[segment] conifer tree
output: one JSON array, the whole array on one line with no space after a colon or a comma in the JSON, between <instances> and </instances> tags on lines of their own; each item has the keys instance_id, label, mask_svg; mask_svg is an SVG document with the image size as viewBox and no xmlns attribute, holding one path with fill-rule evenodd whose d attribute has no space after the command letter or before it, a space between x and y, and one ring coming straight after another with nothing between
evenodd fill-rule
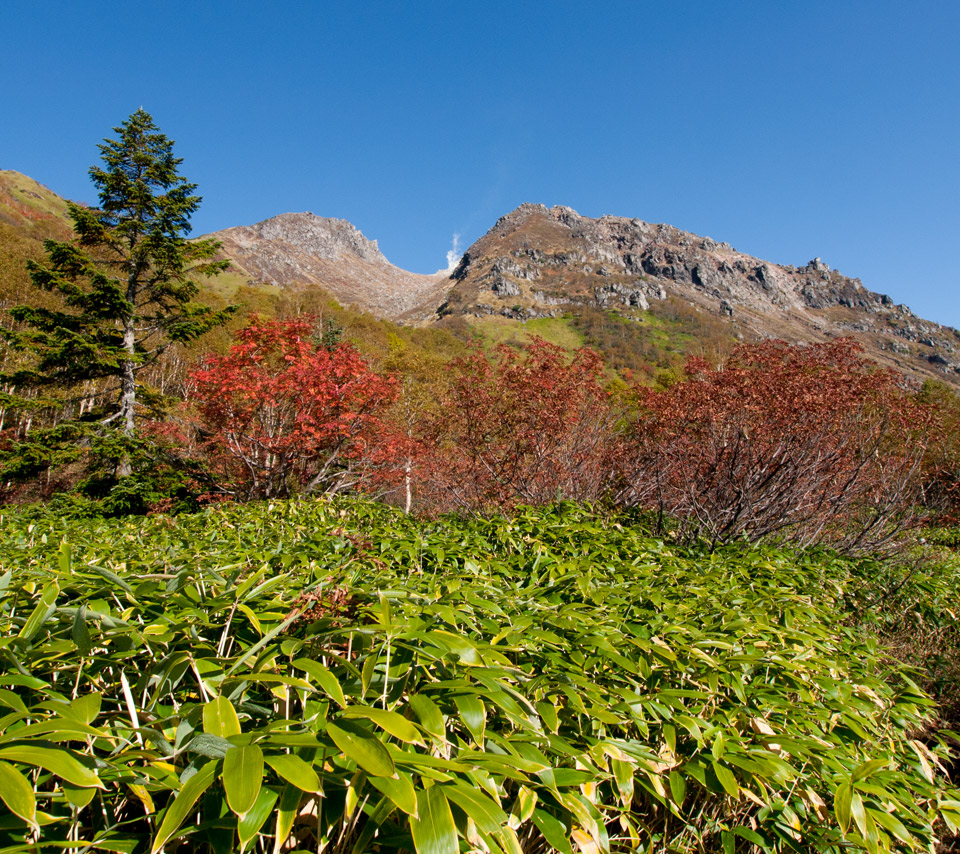
<instances>
[{"instance_id":1,"label":"conifer tree","mask_svg":"<svg viewBox=\"0 0 960 854\"><path fill-rule=\"evenodd\" d=\"M130 449L136 441L138 420L154 399L139 379L143 370L156 362L173 342L189 342L225 321L232 308L217 311L193 302L199 291L194 276L217 274L228 265L215 257L220 244L212 240L188 241L190 218L201 202L195 186L177 173L182 160L173 156L173 141L160 133L151 116L141 108L114 130L116 135L99 146L103 163L89 170L99 195L99 208L68 203L75 235L70 242L47 241L45 261L27 264L34 287L59 295L56 307L20 305L9 312L20 328L7 336L14 347L33 353L32 361L4 379L19 388L51 393L62 409L55 427L35 430L7 454L3 464L3 478L28 477L77 456L82 443L114 437L116 477L131 474ZM77 412L76 404L94 383L99 405L87 413Z\"/></svg>"}]
</instances>

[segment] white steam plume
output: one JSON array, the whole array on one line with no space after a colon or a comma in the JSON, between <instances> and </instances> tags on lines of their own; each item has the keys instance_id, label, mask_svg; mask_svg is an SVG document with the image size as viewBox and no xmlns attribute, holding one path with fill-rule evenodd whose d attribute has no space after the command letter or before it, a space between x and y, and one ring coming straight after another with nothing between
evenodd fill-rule
<instances>
[{"instance_id":1,"label":"white steam plume","mask_svg":"<svg viewBox=\"0 0 960 854\"><path fill-rule=\"evenodd\" d=\"M456 268L462 256L460 244L460 233L454 233L452 240L452 248L446 252L447 265L446 269L451 271Z\"/></svg>"}]
</instances>

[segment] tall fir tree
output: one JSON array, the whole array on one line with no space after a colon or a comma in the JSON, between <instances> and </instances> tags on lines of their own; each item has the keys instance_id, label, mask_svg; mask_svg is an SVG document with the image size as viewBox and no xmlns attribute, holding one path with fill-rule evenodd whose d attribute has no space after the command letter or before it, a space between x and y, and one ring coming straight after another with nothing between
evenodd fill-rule
<instances>
[{"instance_id":1,"label":"tall fir tree","mask_svg":"<svg viewBox=\"0 0 960 854\"><path fill-rule=\"evenodd\" d=\"M103 166L93 166L89 173L99 195L99 208L68 204L75 234L71 242L46 242L46 261L27 264L33 285L60 296L56 306L20 305L9 312L20 327L6 336L11 344L34 357L3 379L20 389L28 389L61 407L55 425L37 428L5 452L1 471L4 479L28 478L80 455L83 445L112 443L115 479L131 474L131 450L137 442L138 419L156 399L140 382L141 373L156 362L173 342L189 342L224 322L232 309L216 310L193 302L199 291L195 276L219 274L229 263L215 258L220 245L214 240L187 240L191 217L201 202L195 186L177 173L182 160L173 156L173 142L158 130L151 116L141 108L114 130L116 137L99 145ZM94 383L100 405L84 413L78 405Z\"/></svg>"}]
</instances>

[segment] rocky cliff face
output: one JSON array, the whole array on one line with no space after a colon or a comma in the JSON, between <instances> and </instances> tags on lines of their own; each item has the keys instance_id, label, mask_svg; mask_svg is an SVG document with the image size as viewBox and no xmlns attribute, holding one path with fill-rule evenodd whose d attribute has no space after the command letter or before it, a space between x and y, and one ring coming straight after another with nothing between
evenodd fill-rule
<instances>
[{"instance_id":1,"label":"rocky cliff face","mask_svg":"<svg viewBox=\"0 0 960 854\"><path fill-rule=\"evenodd\" d=\"M320 217L310 213L292 213L277 216L254 225L231 228L208 235L222 241L224 255L230 259L234 268L249 278L252 284L265 284L291 288L321 286L343 305L353 305L382 317L407 322L418 322L431 315L449 287L447 274L421 275L407 272L389 263L378 248L376 241L368 240L355 226L344 220Z\"/></svg>"},{"instance_id":2,"label":"rocky cliff face","mask_svg":"<svg viewBox=\"0 0 960 854\"><path fill-rule=\"evenodd\" d=\"M581 216L569 208L525 204L500 219L490 231L468 249L452 276L457 281L438 314L456 313L474 317L495 314L521 319L558 315L588 305L628 314L645 311L655 302L673 297L728 320L732 333L742 338L775 337L796 342L822 340L840 335L856 336L874 359L913 373L960 383L960 332L916 317L909 309L865 288L859 280L841 275L817 258L801 268L774 264L738 252L729 245L663 225L609 215L596 219Z\"/></svg>"}]
</instances>

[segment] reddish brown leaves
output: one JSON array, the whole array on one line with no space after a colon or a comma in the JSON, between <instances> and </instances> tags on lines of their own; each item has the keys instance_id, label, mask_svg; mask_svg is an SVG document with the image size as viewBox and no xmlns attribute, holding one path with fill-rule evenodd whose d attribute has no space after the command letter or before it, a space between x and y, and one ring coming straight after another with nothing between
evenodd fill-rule
<instances>
[{"instance_id":1,"label":"reddish brown leaves","mask_svg":"<svg viewBox=\"0 0 960 854\"><path fill-rule=\"evenodd\" d=\"M846 340L823 345L791 346L779 341L739 347L727 364L715 370L703 359L691 359L686 367L689 379L661 392L638 389L641 411L620 467L625 476L619 498L626 503L654 509L681 521L682 530L718 542L745 535L753 539L777 533L804 544L827 540L849 548L881 544L906 521L916 496L918 467L927 438L928 416L903 389L897 376L867 363L856 344Z\"/></svg>"},{"instance_id":2,"label":"reddish brown leaves","mask_svg":"<svg viewBox=\"0 0 960 854\"><path fill-rule=\"evenodd\" d=\"M284 497L295 487L311 491L334 492L354 484L358 478L355 463L363 454L378 425L378 416L395 396L395 381L377 375L353 347L345 343L329 348L316 344L308 321L255 321L237 334L237 342L225 357L208 357L204 366L191 375L200 413L215 448L227 462L237 490L248 498Z\"/></svg>"},{"instance_id":3,"label":"reddish brown leaves","mask_svg":"<svg viewBox=\"0 0 960 854\"><path fill-rule=\"evenodd\" d=\"M491 357L478 350L468 358L453 361L451 386L435 417L428 423L418 465L421 493L426 492L428 501L443 508L502 510L518 504L541 504L560 499L591 500L600 497L607 475L606 450L611 437L610 405L603 384L601 357L589 349L577 350L571 357L563 349L536 338L520 351L506 346L497 347Z\"/></svg>"}]
</instances>

